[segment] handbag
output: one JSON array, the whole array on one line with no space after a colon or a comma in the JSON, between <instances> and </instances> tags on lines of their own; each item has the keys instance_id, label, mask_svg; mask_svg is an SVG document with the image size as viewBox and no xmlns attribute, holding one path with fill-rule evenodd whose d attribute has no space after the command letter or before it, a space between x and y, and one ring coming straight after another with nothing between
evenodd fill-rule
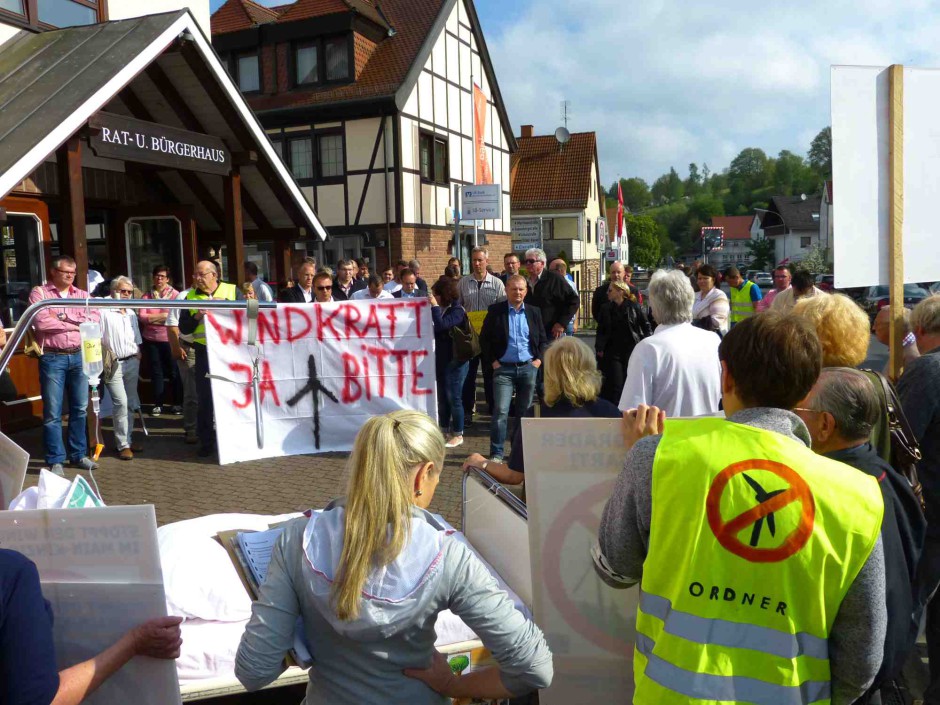
<instances>
[{"instance_id":1,"label":"handbag","mask_svg":"<svg viewBox=\"0 0 940 705\"><path fill-rule=\"evenodd\" d=\"M453 359L459 362L465 362L479 355L481 351L479 336L470 323L469 319L465 318L464 323L459 326L455 326L450 329L450 334L453 345Z\"/></svg>"},{"instance_id":2,"label":"handbag","mask_svg":"<svg viewBox=\"0 0 940 705\"><path fill-rule=\"evenodd\" d=\"M31 326L26 331L24 337L23 353L30 358L37 359L43 356L44 352L42 347L37 340Z\"/></svg>"},{"instance_id":3,"label":"handbag","mask_svg":"<svg viewBox=\"0 0 940 705\"><path fill-rule=\"evenodd\" d=\"M893 383L883 374L875 370L863 369L873 384L882 412L872 431L871 443L878 455L888 462L897 472L907 479L922 509L924 508L923 489L918 477L916 464L922 457L919 445L907 420Z\"/></svg>"}]
</instances>

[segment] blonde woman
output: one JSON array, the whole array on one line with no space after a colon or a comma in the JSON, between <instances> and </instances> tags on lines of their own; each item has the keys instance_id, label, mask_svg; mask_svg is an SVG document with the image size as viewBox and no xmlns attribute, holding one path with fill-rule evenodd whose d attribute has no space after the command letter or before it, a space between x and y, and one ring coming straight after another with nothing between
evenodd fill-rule
<instances>
[{"instance_id":1,"label":"blonde woman","mask_svg":"<svg viewBox=\"0 0 940 705\"><path fill-rule=\"evenodd\" d=\"M548 347L544 357L544 405L530 407L527 416L538 415L545 418L581 417L622 418L617 406L599 396L602 379L590 347L578 338L569 336L557 340ZM489 461L478 453L470 454L462 467L465 471L472 467L480 467L500 482L507 485L521 485L524 480L524 467L521 425L519 423L513 436L510 455L507 463Z\"/></svg>"},{"instance_id":2,"label":"blonde woman","mask_svg":"<svg viewBox=\"0 0 940 705\"><path fill-rule=\"evenodd\" d=\"M792 308L792 314L806 320L816 331L823 349L823 367L856 367L862 364L866 358L870 340L870 326L868 314L844 293L800 298Z\"/></svg>"},{"instance_id":3,"label":"blonde woman","mask_svg":"<svg viewBox=\"0 0 940 705\"><path fill-rule=\"evenodd\" d=\"M604 380L600 396L613 403L619 402L625 381L629 360L635 347L639 342L652 334L650 323L626 281L612 281L609 286L607 294L609 300L601 306L598 312L598 327L595 342L595 348Z\"/></svg>"},{"instance_id":4,"label":"blonde woman","mask_svg":"<svg viewBox=\"0 0 940 705\"><path fill-rule=\"evenodd\" d=\"M284 669L283 658L292 645L296 621L300 615L315 663L309 674L305 703L311 705L346 703L383 705L388 702L443 705L448 697L510 698L551 684L553 659L540 629L521 615L481 562L466 546L453 539L426 509L434 496L445 456L444 437L432 420L422 413L399 411L369 419L359 431L349 461L350 479L347 498L331 503L323 512L291 521L275 546L268 573L238 649L235 673L250 692L270 684ZM452 673L444 657L434 651L436 615L444 609L450 609L478 634L500 666L458 676Z\"/></svg>"}]
</instances>

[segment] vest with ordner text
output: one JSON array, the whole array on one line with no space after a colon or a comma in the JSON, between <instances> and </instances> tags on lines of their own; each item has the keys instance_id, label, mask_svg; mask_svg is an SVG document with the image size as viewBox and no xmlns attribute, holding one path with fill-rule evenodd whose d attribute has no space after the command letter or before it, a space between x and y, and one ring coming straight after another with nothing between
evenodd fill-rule
<instances>
[{"instance_id":1,"label":"vest with ordner text","mask_svg":"<svg viewBox=\"0 0 940 705\"><path fill-rule=\"evenodd\" d=\"M187 300L207 300L211 299L222 300L236 300L236 296L237 290L234 284L224 282L220 282L215 292L211 295L205 293L192 286L186 297ZM192 335L194 343L206 346L205 318L199 321ZM195 314L198 309L192 309L190 313Z\"/></svg>"},{"instance_id":2,"label":"vest with ordner text","mask_svg":"<svg viewBox=\"0 0 940 705\"><path fill-rule=\"evenodd\" d=\"M652 512L649 549L643 570L634 659L635 703L646 705L733 703L764 705L798 705L830 702L831 688L828 641L841 602L878 541L884 507L877 480L846 465L817 455L798 441L784 435L720 419L668 420L654 459L652 478Z\"/></svg>"},{"instance_id":3,"label":"vest with ordner text","mask_svg":"<svg viewBox=\"0 0 940 705\"><path fill-rule=\"evenodd\" d=\"M755 311L755 303L751 298L751 288L756 285L752 281L748 281L739 289L736 287L730 287L731 303L730 322L735 323L739 322L751 316Z\"/></svg>"}]
</instances>

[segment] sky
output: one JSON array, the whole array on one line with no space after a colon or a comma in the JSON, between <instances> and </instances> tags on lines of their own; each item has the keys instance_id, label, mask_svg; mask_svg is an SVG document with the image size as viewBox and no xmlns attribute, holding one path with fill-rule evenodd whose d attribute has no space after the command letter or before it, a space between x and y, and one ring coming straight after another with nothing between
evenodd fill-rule
<instances>
[{"instance_id":1,"label":"sky","mask_svg":"<svg viewBox=\"0 0 940 705\"><path fill-rule=\"evenodd\" d=\"M549 134L562 124L561 101L570 101L569 130L597 132L602 180L606 187L620 177L640 176L650 182L673 166L685 178L691 161L719 172L745 147L759 147L773 157L783 148L805 156L813 137L829 123L830 65L888 65L895 62L923 68L940 67L940 10L926 0L780 1L726 0L707 3L667 0L475 0L513 132L518 136L521 124L534 124L536 134ZM210 0L213 11L223 1Z\"/></svg>"}]
</instances>

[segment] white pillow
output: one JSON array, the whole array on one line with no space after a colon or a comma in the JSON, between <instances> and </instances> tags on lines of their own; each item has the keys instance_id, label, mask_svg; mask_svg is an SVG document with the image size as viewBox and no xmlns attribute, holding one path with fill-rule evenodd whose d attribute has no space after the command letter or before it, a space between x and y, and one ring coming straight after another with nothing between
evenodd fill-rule
<instances>
[{"instance_id":1,"label":"white pillow","mask_svg":"<svg viewBox=\"0 0 940 705\"><path fill-rule=\"evenodd\" d=\"M251 613L251 600L239 577L225 549L213 538L218 532L235 529L264 530L271 524L295 517L300 514L272 516L241 514L218 514L169 524L158 528L157 533L169 614L208 621L237 622L247 620Z\"/></svg>"}]
</instances>

